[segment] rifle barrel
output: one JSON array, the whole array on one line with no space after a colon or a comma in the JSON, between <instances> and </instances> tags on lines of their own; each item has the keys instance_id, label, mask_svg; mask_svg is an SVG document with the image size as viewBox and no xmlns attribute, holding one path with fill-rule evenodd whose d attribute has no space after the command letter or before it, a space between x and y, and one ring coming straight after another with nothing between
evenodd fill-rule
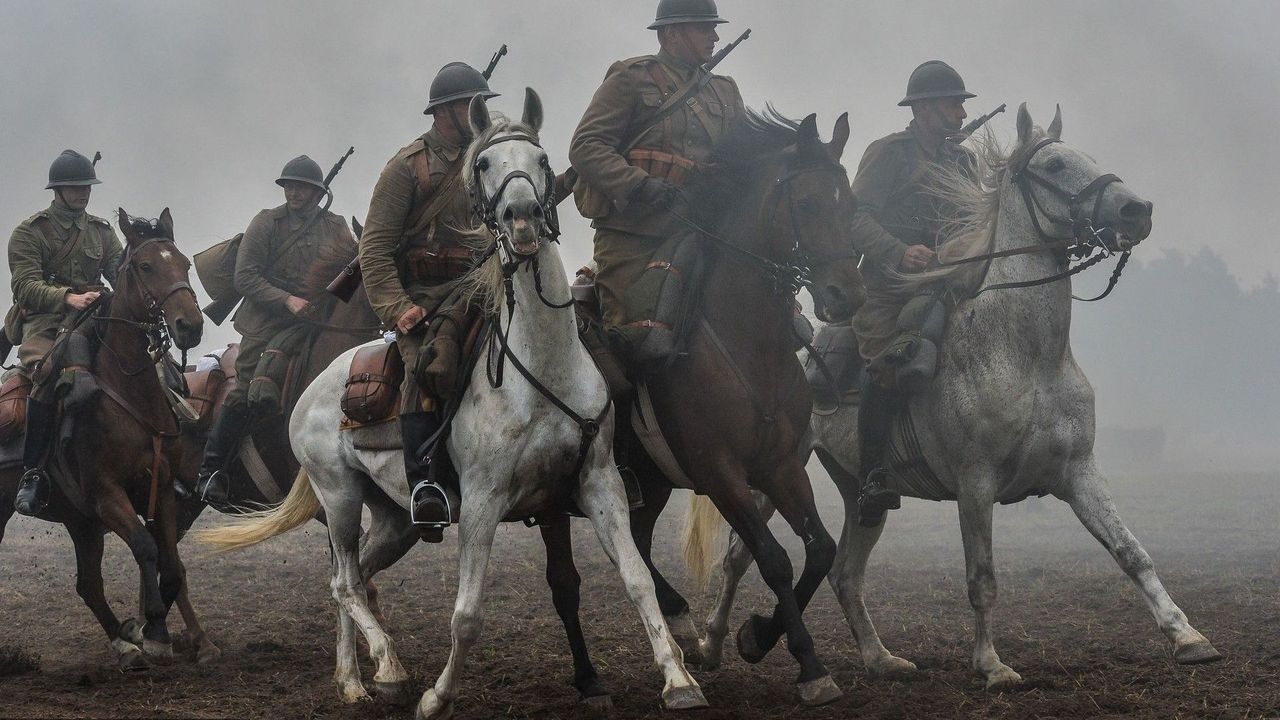
<instances>
[{"instance_id":1,"label":"rifle barrel","mask_svg":"<svg viewBox=\"0 0 1280 720\"><path fill-rule=\"evenodd\" d=\"M752 30L748 27L739 37L729 44L713 55L712 59L703 68L709 72L713 69L730 53L740 44L750 37Z\"/></svg>"},{"instance_id":2,"label":"rifle barrel","mask_svg":"<svg viewBox=\"0 0 1280 720\"><path fill-rule=\"evenodd\" d=\"M339 172L340 172L346 161L354 152L354 148L352 145L348 150L334 165L324 179L324 183L326 190Z\"/></svg>"}]
</instances>

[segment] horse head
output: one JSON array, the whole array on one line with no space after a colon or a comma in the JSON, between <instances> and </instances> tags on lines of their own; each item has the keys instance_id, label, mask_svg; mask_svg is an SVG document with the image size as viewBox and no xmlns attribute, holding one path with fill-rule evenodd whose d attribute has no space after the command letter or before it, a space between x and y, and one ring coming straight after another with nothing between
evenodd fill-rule
<instances>
[{"instance_id":1,"label":"horse head","mask_svg":"<svg viewBox=\"0 0 1280 720\"><path fill-rule=\"evenodd\" d=\"M817 314L824 320L839 321L849 318L867 299L852 238L852 219L855 203L848 177L840 162L850 131L847 112L836 120L832 141L823 143L819 137L815 115L809 115L799 125L794 150L785 157L785 164L772 192L777 194L764 203L768 233L778 247L772 249L799 255L810 273L807 285L813 297Z\"/></svg>"},{"instance_id":2,"label":"horse head","mask_svg":"<svg viewBox=\"0 0 1280 720\"><path fill-rule=\"evenodd\" d=\"M176 346L182 350L190 349L200 342L203 326L203 317L190 282L191 261L178 250L174 239L172 219L168 208L164 209L157 220L152 221L130 216L122 207L118 212L118 224L125 238L125 251L117 273L117 303L123 302L133 317L163 321Z\"/></svg>"},{"instance_id":3,"label":"horse head","mask_svg":"<svg viewBox=\"0 0 1280 720\"><path fill-rule=\"evenodd\" d=\"M517 123L491 116L483 96L477 95L472 99L469 110L469 119L474 139L468 150L464 174L479 216L497 239L505 263L537 253L544 240L554 240L559 233L555 214L554 177L547 154L539 144L538 135L543 119L542 103L536 92L527 87L522 119Z\"/></svg>"},{"instance_id":4,"label":"horse head","mask_svg":"<svg viewBox=\"0 0 1280 720\"><path fill-rule=\"evenodd\" d=\"M1036 128L1024 102L1019 109L1017 119L1017 146L1010 156L1012 178L1022 194L1033 223L1043 237L1057 239L1071 237L1082 242L1102 243L1111 251L1126 251L1148 237L1152 228L1152 203L1139 197L1114 175L1103 173L1088 155L1061 141L1062 119L1060 106L1047 131Z\"/></svg>"}]
</instances>

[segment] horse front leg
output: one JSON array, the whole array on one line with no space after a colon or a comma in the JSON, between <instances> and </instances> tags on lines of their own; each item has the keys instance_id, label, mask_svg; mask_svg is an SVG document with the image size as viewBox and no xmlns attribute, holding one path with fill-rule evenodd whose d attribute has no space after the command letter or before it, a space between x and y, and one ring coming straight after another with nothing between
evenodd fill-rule
<instances>
[{"instance_id":1,"label":"horse front leg","mask_svg":"<svg viewBox=\"0 0 1280 720\"><path fill-rule=\"evenodd\" d=\"M539 526L546 552L546 579L552 593L553 605L564 626L570 646L574 667L573 685L578 690L581 703L591 708L606 710L612 707L611 696L601 683L596 669L591 661L579 617L581 578L574 563L570 521L566 516Z\"/></svg>"},{"instance_id":2,"label":"horse front leg","mask_svg":"<svg viewBox=\"0 0 1280 720\"><path fill-rule=\"evenodd\" d=\"M107 634L111 650L115 653L118 666L122 671L147 669L148 665L139 645L141 641L138 637L124 637L133 634L137 624L130 622L130 628L125 628L111 609L105 597L101 566L104 549L104 538L101 526L96 522L86 520L75 522L69 522L66 526L74 544L77 564L76 591L94 615Z\"/></svg>"},{"instance_id":3,"label":"horse front leg","mask_svg":"<svg viewBox=\"0 0 1280 720\"><path fill-rule=\"evenodd\" d=\"M177 605L186 627L185 639L188 646L194 649L196 662L203 665L214 662L221 658L222 652L210 638L202 626L189 597L189 588L185 582L176 600Z\"/></svg>"},{"instance_id":4,"label":"horse front leg","mask_svg":"<svg viewBox=\"0 0 1280 720\"><path fill-rule=\"evenodd\" d=\"M1191 626L1184 612L1173 602L1156 573L1153 560L1121 520L1105 480L1098 471L1094 459L1090 457L1082 470L1074 475L1073 481L1060 497L1068 502L1081 522L1112 556L1137 587L1162 632L1171 643L1174 660L1181 664L1195 664L1220 660L1222 656L1203 635Z\"/></svg>"},{"instance_id":5,"label":"horse front leg","mask_svg":"<svg viewBox=\"0 0 1280 720\"><path fill-rule=\"evenodd\" d=\"M728 633L728 623L740 581L753 562L750 552L737 534L731 531L722 562L721 584L714 605L707 618L706 634L699 646L701 657L701 669L708 670L718 668L722 662L724 641ZM756 497L760 513L767 523L775 511L773 504L764 495L756 493Z\"/></svg>"},{"instance_id":6,"label":"horse front leg","mask_svg":"<svg viewBox=\"0 0 1280 720\"><path fill-rule=\"evenodd\" d=\"M620 573L629 598L639 613L652 647L655 661L664 675L663 704L667 711L707 707L707 702L700 688L684 666L683 655L665 620L664 613L657 600L654 580L633 540L623 482L612 462L612 453L601 453L605 458L590 462L580 483L579 504L593 524L603 549Z\"/></svg>"},{"instance_id":7,"label":"horse front leg","mask_svg":"<svg viewBox=\"0 0 1280 720\"><path fill-rule=\"evenodd\" d=\"M841 493L845 508L845 520L831 571L828 580L841 606L847 622L853 634L868 673L874 677L892 678L917 673L918 669L914 663L895 656L884 647L866 608L863 595L865 572L869 557L884 529L888 514L874 527L868 528L861 525L857 498L859 490L857 479L849 473L825 449L817 448L815 453Z\"/></svg>"},{"instance_id":8,"label":"horse front leg","mask_svg":"<svg viewBox=\"0 0 1280 720\"><path fill-rule=\"evenodd\" d=\"M672 490L670 485L655 468L637 463L644 477L650 479L645 485L645 505L631 514L630 521L631 531L635 546L650 572L655 588L657 601L670 631L681 649L685 663L698 664L702 662L700 646L701 638L693 621L688 602L670 583L652 561L653 532L658 520L669 501Z\"/></svg>"},{"instance_id":9,"label":"horse front leg","mask_svg":"<svg viewBox=\"0 0 1280 720\"><path fill-rule=\"evenodd\" d=\"M1021 676L1000 660L993 643L991 623L992 612L997 596L997 588L992 551L992 523L995 489L990 483L980 479L975 482L965 482L963 478L959 484L958 503L959 516L966 563L966 577L970 602L975 614L975 641L972 659L973 669L985 678L987 690L1000 690L1015 686L1022 681Z\"/></svg>"},{"instance_id":10,"label":"horse front leg","mask_svg":"<svg viewBox=\"0 0 1280 720\"><path fill-rule=\"evenodd\" d=\"M145 624L142 630L142 650L147 657L164 662L172 660L172 642L166 623L168 605L162 596L159 584L161 554L159 546L150 532L140 521L124 491L114 479L107 477L100 481L97 511L102 523L125 542L130 549L138 566L141 577ZM171 587L171 603L178 593Z\"/></svg>"},{"instance_id":11,"label":"horse front leg","mask_svg":"<svg viewBox=\"0 0 1280 720\"><path fill-rule=\"evenodd\" d=\"M464 498L459 527L459 584L451 625L452 647L448 661L433 687L423 694L417 706L415 716L416 720L442 720L451 716L456 698L460 674L468 652L479 638L483 628L483 606L487 569L497 528L507 508L502 498L492 493ZM460 485L465 489L482 481L473 475L471 479L464 477Z\"/></svg>"}]
</instances>

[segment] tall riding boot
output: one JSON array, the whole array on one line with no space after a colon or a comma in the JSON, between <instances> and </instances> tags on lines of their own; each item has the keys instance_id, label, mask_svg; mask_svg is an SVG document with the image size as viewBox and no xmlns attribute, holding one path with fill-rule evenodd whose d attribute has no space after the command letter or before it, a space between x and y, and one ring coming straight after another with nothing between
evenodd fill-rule
<instances>
[{"instance_id":1,"label":"tall riding boot","mask_svg":"<svg viewBox=\"0 0 1280 720\"><path fill-rule=\"evenodd\" d=\"M56 433L57 405L30 397L27 401L26 427L24 439L23 460L25 471L21 478L15 498L15 510L23 515L36 516L46 508L51 492L51 482L43 468L54 442Z\"/></svg>"},{"instance_id":2,"label":"tall riding boot","mask_svg":"<svg viewBox=\"0 0 1280 720\"><path fill-rule=\"evenodd\" d=\"M455 501L451 502L449 493L441 482L443 473L431 465L449 462L437 451L428 455L428 448L424 447L441 429L441 415L437 412L421 411L401 414L399 421L401 430L407 482L410 492L410 517L423 539L429 542L442 542L444 529L450 525Z\"/></svg>"},{"instance_id":3,"label":"tall riding boot","mask_svg":"<svg viewBox=\"0 0 1280 720\"><path fill-rule=\"evenodd\" d=\"M202 463L197 480L196 491L201 500L218 510L230 504L230 478L226 472L226 468L235 456L251 416L247 405L242 403L225 404L215 423L206 443Z\"/></svg>"},{"instance_id":4,"label":"tall riding boot","mask_svg":"<svg viewBox=\"0 0 1280 720\"><path fill-rule=\"evenodd\" d=\"M881 522L886 511L900 508L901 500L899 493L888 487L889 473L885 466L885 455L890 436L893 414L897 400L896 394L882 385L871 373L866 373L861 388L858 419L860 447L859 458L859 474L862 484L859 496L860 524L865 527L874 527Z\"/></svg>"}]
</instances>

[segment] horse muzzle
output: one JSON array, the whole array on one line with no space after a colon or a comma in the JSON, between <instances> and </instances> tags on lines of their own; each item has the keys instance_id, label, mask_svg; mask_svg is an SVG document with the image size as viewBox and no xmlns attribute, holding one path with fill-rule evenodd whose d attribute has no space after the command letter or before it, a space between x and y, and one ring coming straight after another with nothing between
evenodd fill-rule
<instances>
[{"instance_id":1,"label":"horse muzzle","mask_svg":"<svg viewBox=\"0 0 1280 720\"><path fill-rule=\"evenodd\" d=\"M197 318L194 322L182 317L177 317L170 324L169 329L176 347L181 350L188 350L198 345L202 339L203 329L203 318Z\"/></svg>"},{"instance_id":2,"label":"horse muzzle","mask_svg":"<svg viewBox=\"0 0 1280 720\"><path fill-rule=\"evenodd\" d=\"M516 255L525 256L537 253L541 245L541 240L548 232L544 209L534 200L516 200L506 206L499 220L500 225L509 240L511 249Z\"/></svg>"}]
</instances>

